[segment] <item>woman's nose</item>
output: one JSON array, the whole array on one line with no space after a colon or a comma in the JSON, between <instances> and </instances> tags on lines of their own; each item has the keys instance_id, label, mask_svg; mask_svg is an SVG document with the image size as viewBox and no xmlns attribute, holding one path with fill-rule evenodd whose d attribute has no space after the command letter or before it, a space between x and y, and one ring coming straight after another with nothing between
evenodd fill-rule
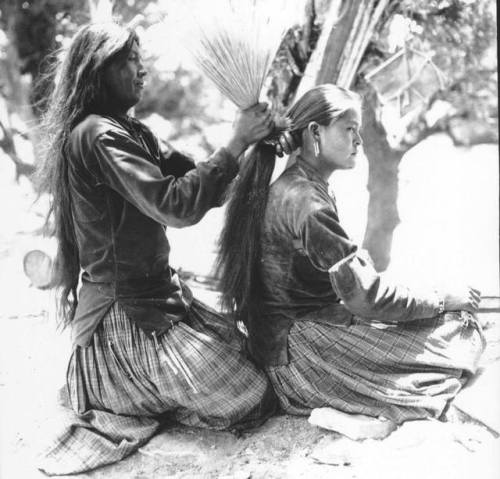
<instances>
[{"instance_id":1,"label":"woman's nose","mask_svg":"<svg viewBox=\"0 0 500 479\"><path fill-rule=\"evenodd\" d=\"M142 62L140 62L138 66L138 76L141 78L147 75L147 71L144 66Z\"/></svg>"},{"instance_id":2,"label":"woman's nose","mask_svg":"<svg viewBox=\"0 0 500 479\"><path fill-rule=\"evenodd\" d=\"M356 132L356 135L354 141L357 146L361 146L363 143L362 138L359 132Z\"/></svg>"}]
</instances>

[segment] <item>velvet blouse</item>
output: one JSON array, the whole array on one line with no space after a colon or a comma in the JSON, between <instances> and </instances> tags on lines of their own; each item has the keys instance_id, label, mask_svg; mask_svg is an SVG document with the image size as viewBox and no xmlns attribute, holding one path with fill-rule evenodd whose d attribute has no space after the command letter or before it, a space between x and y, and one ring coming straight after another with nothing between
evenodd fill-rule
<instances>
[{"instance_id":1,"label":"velvet blouse","mask_svg":"<svg viewBox=\"0 0 500 479\"><path fill-rule=\"evenodd\" d=\"M207 161L196 164L189 158L173 150L162 149L157 139L144 124L128 116L117 117L92 114L88 116L72 130L69 141L69 185L75 236L79 254L81 277L76 314L72 323L73 344L84 347L89 344L93 333L106 313L115 302L119 303L134 322L149 334L160 334L168 329L172 324L185 318L193 296L169 264L170 246L166 234L168 227L184 227L197 223L209 209L222 204L228 186L238 173L238 162L226 149L219 149Z\"/></svg>"}]
</instances>

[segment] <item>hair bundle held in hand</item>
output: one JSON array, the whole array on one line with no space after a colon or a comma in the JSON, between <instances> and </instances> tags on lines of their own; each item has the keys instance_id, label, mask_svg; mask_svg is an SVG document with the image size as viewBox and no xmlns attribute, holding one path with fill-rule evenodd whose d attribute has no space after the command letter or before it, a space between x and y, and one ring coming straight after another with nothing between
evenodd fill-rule
<instances>
[{"instance_id":1,"label":"hair bundle held in hand","mask_svg":"<svg viewBox=\"0 0 500 479\"><path fill-rule=\"evenodd\" d=\"M194 12L195 24L187 45L200 69L213 82L220 92L241 109L246 109L258 103L264 83L288 24L285 14L287 10L284 1L242 0L215 0L210 13L200 18ZM219 242L219 252L217 266L222 294L223 307L245 323L257 304L258 264L260 257L261 230L270 181L274 167L274 147L261 143L253 147L243 163L239 178L233 189L227 208L225 223Z\"/></svg>"}]
</instances>

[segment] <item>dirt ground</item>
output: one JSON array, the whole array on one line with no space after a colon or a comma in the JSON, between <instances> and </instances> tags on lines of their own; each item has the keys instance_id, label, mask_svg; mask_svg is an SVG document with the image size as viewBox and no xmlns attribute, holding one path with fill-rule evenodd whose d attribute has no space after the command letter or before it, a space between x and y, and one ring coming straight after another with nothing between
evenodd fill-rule
<instances>
[{"instance_id":1,"label":"dirt ground","mask_svg":"<svg viewBox=\"0 0 500 479\"><path fill-rule=\"evenodd\" d=\"M417 421L406 423L384 440L352 441L336 433L311 426L305 418L282 415L275 416L258 429L239 436L229 432L215 432L168 425L138 452L119 463L71 477L93 479L225 478L246 479L301 478L370 479L413 478L417 479L457 478L500 479L500 439L495 430L500 433L500 312L483 312L480 319L485 322L488 347L483 360L484 374L458 397L445 422ZM42 224L43 203L33 206L33 196L27 184L12 182L12 171L4 171L0 166L0 197L2 229L0 233L0 479L25 479L46 477L36 469L36 453L43 445L52 429L58 426L57 392L63 383L70 347L67 333L56 332L51 293L31 287L22 270L23 254L40 241L35 233ZM210 222L202 224L189 241L191 245L199 241L194 254L187 256L178 248L174 261L191 270L196 266L204 274L213 259L213 251L207 247L206 237L211 230ZM198 298L210 302L214 294L201 288L196 291ZM173 242L188 242L182 229L172 235ZM210 221L220 221L220 211L209 213ZM482 181L477 190L478 195L484 187ZM478 248L476 256L485 253Z\"/></svg>"},{"instance_id":2,"label":"dirt ground","mask_svg":"<svg viewBox=\"0 0 500 479\"><path fill-rule=\"evenodd\" d=\"M306 418L278 415L256 430L238 436L229 432L215 432L177 426L167 426L136 453L119 463L71 477L96 479L147 478L233 478L237 479L278 478L351 478L355 479L398 478L464 478L498 479L500 475L500 438L482 423L452 407L447 422L419 421L406 423L384 440L353 441L338 434L309 425ZM1 479L25 479L46 477L35 468L37 452L52 428L57 426L57 389L62 383L65 359L68 352L67 336L57 334L45 314L0 318L0 340L2 372L0 387L1 397ZM490 325L486 330L489 340L485 362L491 369L500 363L500 315L487 314ZM474 402L478 411L484 406L484 393L498 396L493 387L485 389L475 392Z\"/></svg>"}]
</instances>

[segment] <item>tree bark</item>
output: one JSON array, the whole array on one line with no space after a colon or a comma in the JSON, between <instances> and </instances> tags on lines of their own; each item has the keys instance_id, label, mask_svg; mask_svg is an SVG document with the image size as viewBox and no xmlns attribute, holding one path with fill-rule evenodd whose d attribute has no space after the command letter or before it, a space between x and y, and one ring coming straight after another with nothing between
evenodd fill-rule
<instances>
[{"instance_id":1,"label":"tree bark","mask_svg":"<svg viewBox=\"0 0 500 479\"><path fill-rule=\"evenodd\" d=\"M307 0L304 10L304 19L300 26L291 28L287 33L281 45L273 64L272 72L269 85L267 89L267 94L273 105L273 110L283 113L292 103L297 93L297 90L302 80L305 70L309 63L311 55L315 49L318 37L318 32L316 0Z\"/></svg>"},{"instance_id":2,"label":"tree bark","mask_svg":"<svg viewBox=\"0 0 500 479\"><path fill-rule=\"evenodd\" d=\"M369 193L369 200L367 216L367 223L363 243L363 248L367 249L374 262L375 270L384 271L389 265L394 230L400 221L397 207L398 191L398 169L404 150L394 150L388 143L385 130L377 118L377 100L375 91L370 91L365 94L363 108L364 115L362 133L364 151L368 159L369 172L367 189Z\"/></svg>"},{"instance_id":3,"label":"tree bark","mask_svg":"<svg viewBox=\"0 0 500 479\"><path fill-rule=\"evenodd\" d=\"M331 43L329 40L340 14L340 9L342 4L342 0L331 0L331 2L323 24L321 27L321 33L314 50L311 55L301 79L295 96L299 97L312 87L318 84L318 77L320 73L321 67L329 63L324 61L325 56L329 57L332 64L334 63L334 59L330 56L331 50ZM332 75L330 82L334 82L334 76Z\"/></svg>"},{"instance_id":4,"label":"tree bark","mask_svg":"<svg viewBox=\"0 0 500 479\"><path fill-rule=\"evenodd\" d=\"M15 146L14 137L15 131L5 126L0 119L0 130L1 134L0 143L0 147L4 152L14 163L16 170L16 181L19 180L20 176L25 176L29 178L35 173L35 169L34 165L22 161L18 154Z\"/></svg>"}]
</instances>

